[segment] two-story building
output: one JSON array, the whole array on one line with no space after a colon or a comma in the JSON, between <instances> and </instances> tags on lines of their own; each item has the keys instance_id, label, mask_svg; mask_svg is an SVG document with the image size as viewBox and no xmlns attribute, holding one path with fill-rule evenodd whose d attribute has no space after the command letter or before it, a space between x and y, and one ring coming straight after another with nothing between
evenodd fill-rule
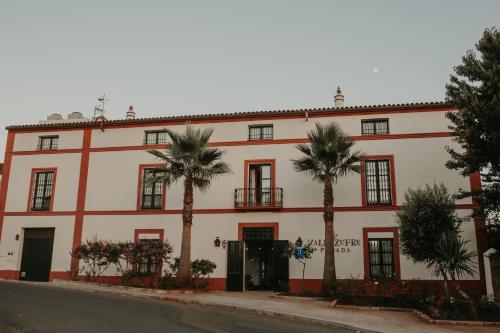
<instances>
[{"instance_id":1,"label":"two-story building","mask_svg":"<svg viewBox=\"0 0 500 333\"><path fill-rule=\"evenodd\" d=\"M145 151L165 148L168 143L165 127L182 133L188 123L197 128L214 128L210 145L225 150L223 160L230 165L232 172L216 180L206 192L195 192L192 237L192 259L208 258L218 264L212 279L212 288L235 290L276 289L278 284L288 283L292 291L298 288L302 274L301 265L294 260L285 260L276 255L277 249L299 237L306 242L311 242L318 250L307 264L305 287L315 290L319 289L323 272L323 252L324 224L322 215L323 187L309 177L294 171L291 160L300 156L295 144L307 142L306 134L317 123L335 122L355 140L355 149L366 153L365 172L339 179L335 186L335 256L338 278L352 278L369 283L374 279L393 277L403 280L437 280L423 264L416 264L399 253L395 214L407 188L442 182L453 192L480 186L478 176L463 177L457 172L446 168L445 163L449 158L445 146L458 147L451 137L445 113L454 111L453 106L443 103L423 103L350 107L341 106L342 99L337 95L336 106L329 108L163 117L138 119L131 108L124 119L91 121L74 114L69 121L56 116L38 124L9 126L0 195L0 278L38 280L67 279L72 262L69 252L84 240L95 237L106 240L168 239L179 255L181 235L182 184L165 185L143 182L145 175L161 162ZM457 214L463 218L462 236L479 255L475 275L462 282L473 288L484 291L484 273L482 257L486 244L481 232L484 222L470 218L474 205L470 198L457 200ZM105 273L109 282L118 281L117 272L112 268Z\"/></svg>"}]
</instances>

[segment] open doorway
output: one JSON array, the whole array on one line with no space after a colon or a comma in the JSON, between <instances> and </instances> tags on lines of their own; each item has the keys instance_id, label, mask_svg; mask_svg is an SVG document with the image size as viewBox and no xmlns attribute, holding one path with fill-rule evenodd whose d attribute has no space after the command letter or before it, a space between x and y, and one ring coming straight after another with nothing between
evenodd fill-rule
<instances>
[{"instance_id":1,"label":"open doorway","mask_svg":"<svg viewBox=\"0 0 500 333\"><path fill-rule=\"evenodd\" d=\"M227 290L231 291L256 290L263 290L286 291L288 288L288 273L289 275L288 258L284 254L288 241L284 240L274 240L274 228L258 227L243 228L240 241L228 241L228 248L227 285Z\"/></svg>"}]
</instances>

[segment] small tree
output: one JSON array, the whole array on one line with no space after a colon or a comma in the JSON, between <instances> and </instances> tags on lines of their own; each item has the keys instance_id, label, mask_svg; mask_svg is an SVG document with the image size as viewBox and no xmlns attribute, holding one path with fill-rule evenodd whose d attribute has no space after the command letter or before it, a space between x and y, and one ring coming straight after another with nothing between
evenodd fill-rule
<instances>
[{"instance_id":1,"label":"small tree","mask_svg":"<svg viewBox=\"0 0 500 333\"><path fill-rule=\"evenodd\" d=\"M117 242L111 244L111 249L110 253L111 255L109 260L113 262L116 266L121 275L121 282L123 286L128 286L134 275L133 269L133 264L137 264L137 259L134 255L134 243L129 241L125 242Z\"/></svg>"},{"instance_id":2,"label":"small tree","mask_svg":"<svg viewBox=\"0 0 500 333\"><path fill-rule=\"evenodd\" d=\"M440 239L443 232L456 231L461 223L455 212L455 202L452 196L448 192L447 188L442 184L430 186L426 184L425 188L409 189L405 194L404 201L400 209L396 214L397 217L396 222L399 228L400 234L400 239L401 253L410 258L415 262L425 262L434 258L435 254L434 247Z\"/></svg>"},{"instance_id":3,"label":"small tree","mask_svg":"<svg viewBox=\"0 0 500 333\"><path fill-rule=\"evenodd\" d=\"M83 269L88 279L93 282L97 282L104 271L106 271L113 262L110 258L110 253L112 249L110 242L99 240L98 241L96 235L92 240L88 240L71 251L71 256L80 260L84 265Z\"/></svg>"},{"instance_id":4,"label":"small tree","mask_svg":"<svg viewBox=\"0 0 500 333\"><path fill-rule=\"evenodd\" d=\"M173 248L168 241L161 242L159 241L153 241L149 242L138 242L133 244L130 254L131 261L135 263L139 263L143 260L146 260L155 263L156 269L152 273L155 288L158 286L158 277L161 273L161 269L158 268L163 264L170 265L171 261L171 255L173 251Z\"/></svg>"},{"instance_id":5,"label":"small tree","mask_svg":"<svg viewBox=\"0 0 500 333\"><path fill-rule=\"evenodd\" d=\"M215 263L209 260L205 259L197 259L192 262L192 268L193 284L195 288L205 288L209 285L210 274L212 274L217 267Z\"/></svg>"},{"instance_id":6,"label":"small tree","mask_svg":"<svg viewBox=\"0 0 500 333\"><path fill-rule=\"evenodd\" d=\"M286 254L288 258L292 258L292 257L298 261L302 264L302 271L301 290L303 293L304 289L304 280L307 260L311 258L313 254L317 249L310 244L312 243L303 244L301 237L297 237L299 238L293 243L288 241L288 246Z\"/></svg>"}]
</instances>

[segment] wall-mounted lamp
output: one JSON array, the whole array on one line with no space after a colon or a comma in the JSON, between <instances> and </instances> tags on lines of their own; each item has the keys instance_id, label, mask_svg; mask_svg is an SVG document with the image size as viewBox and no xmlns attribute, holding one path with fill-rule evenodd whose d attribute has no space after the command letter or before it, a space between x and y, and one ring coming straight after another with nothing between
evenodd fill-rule
<instances>
[{"instance_id":1,"label":"wall-mounted lamp","mask_svg":"<svg viewBox=\"0 0 500 333\"><path fill-rule=\"evenodd\" d=\"M214 241L214 246L216 247L220 247L221 243L219 236L218 235Z\"/></svg>"}]
</instances>

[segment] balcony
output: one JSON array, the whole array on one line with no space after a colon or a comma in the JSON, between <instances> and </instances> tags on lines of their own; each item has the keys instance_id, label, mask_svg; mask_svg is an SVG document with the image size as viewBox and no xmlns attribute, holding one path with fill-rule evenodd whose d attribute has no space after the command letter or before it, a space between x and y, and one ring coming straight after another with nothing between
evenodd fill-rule
<instances>
[{"instance_id":1,"label":"balcony","mask_svg":"<svg viewBox=\"0 0 500 333\"><path fill-rule=\"evenodd\" d=\"M281 209L283 206L283 188L236 188L234 195L234 204L235 209L250 210L264 210Z\"/></svg>"}]
</instances>

